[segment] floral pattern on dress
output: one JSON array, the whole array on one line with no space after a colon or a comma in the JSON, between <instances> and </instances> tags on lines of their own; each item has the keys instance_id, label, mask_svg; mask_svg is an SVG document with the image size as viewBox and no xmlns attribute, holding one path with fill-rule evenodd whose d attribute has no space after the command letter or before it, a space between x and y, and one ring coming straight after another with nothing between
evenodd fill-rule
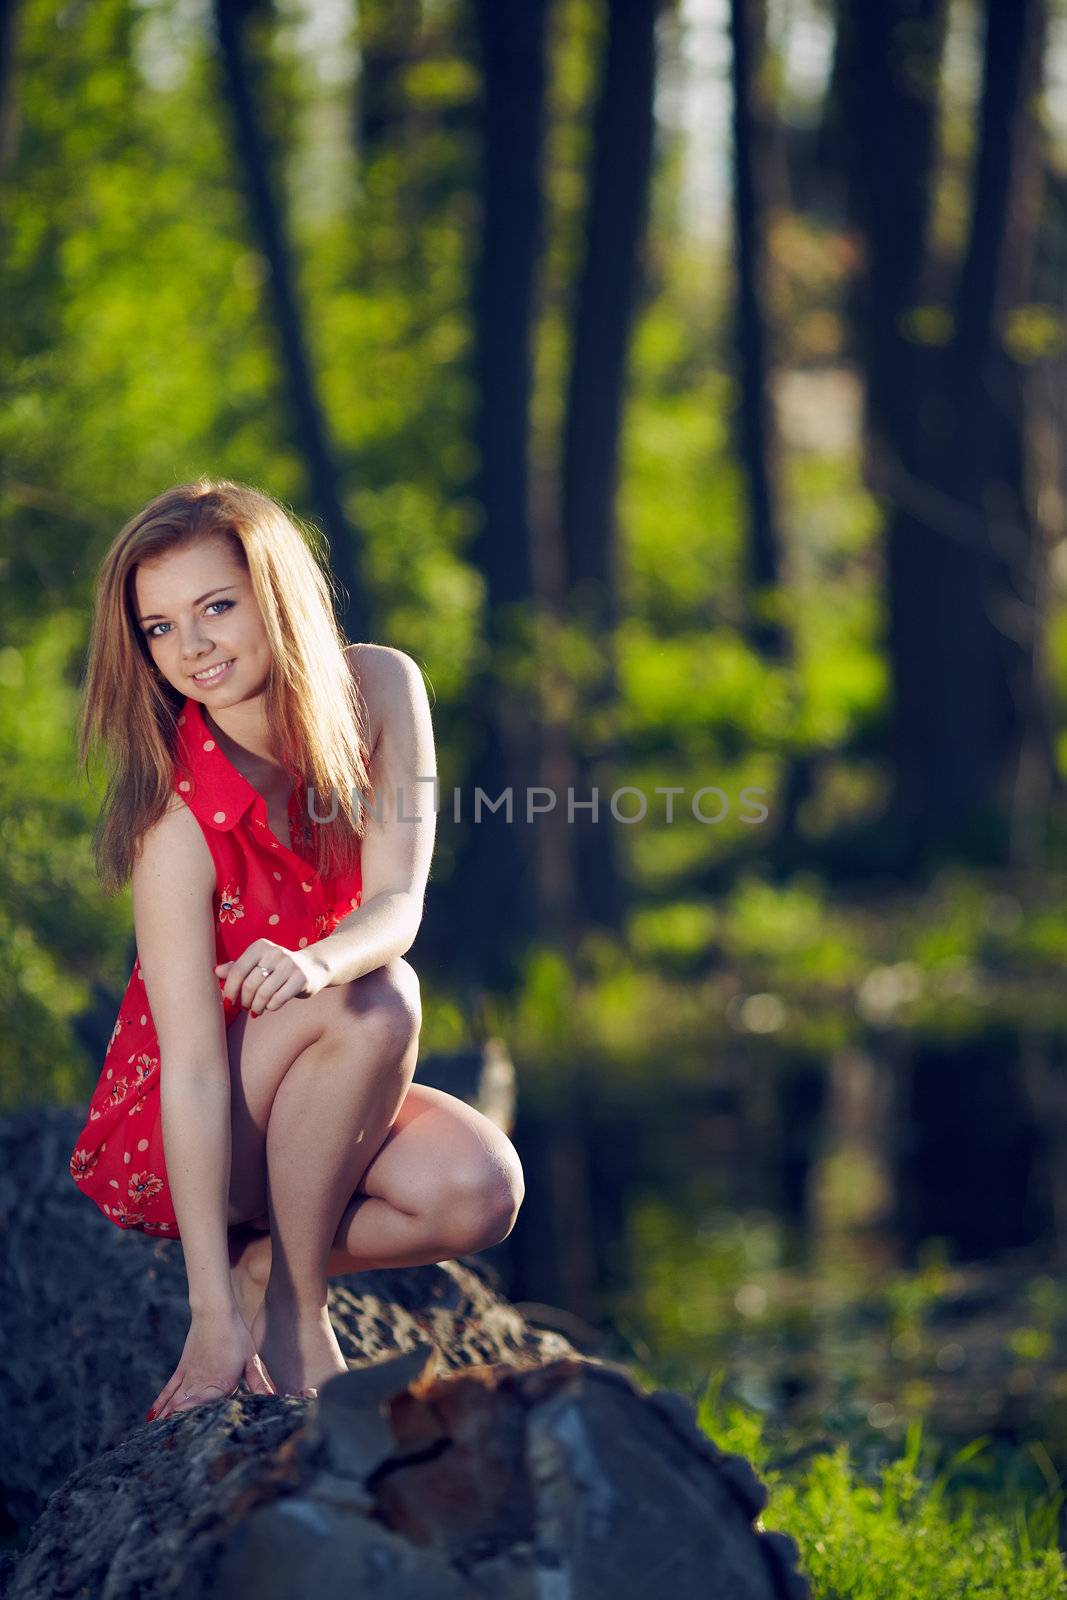
<instances>
[{"instance_id":1,"label":"floral pattern on dress","mask_svg":"<svg viewBox=\"0 0 1067 1600\"><path fill-rule=\"evenodd\" d=\"M122 1227L137 1227L143 1225L145 1220L143 1213L128 1210L124 1203L120 1201L111 1205L109 1213L113 1219ZM110 1208L105 1207L105 1212Z\"/></svg>"},{"instance_id":2,"label":"floral pattern on dress","mask_svg":"<svg viewBox=\"0 0 1067 1600\"><path fill-rule=\"evenodd\" d=\"M221 892L218 914L219 922L232 923L245 916L245 910L241 902L238 889L227 883Z\"/></svg>"},{"instance_id":3,"label":"floral pattern on dress","mask_svg":"<svg viewBox=\"0 0 1067 1600\"><path fill-rule=\"evenodd\" d=\"M153 1198L163 1190L163 1179L154 1174L145 1171L131 1175L129 1180L128 1193L130 1199L145 1202Z\"/></svg>"},{"instance_id":4,"label":"floral pattern on dress","mask_svg":"<svg viewBox=\"0 0 1067 1600\"><path fill-rule=\"evenodd\" d=\"M105 1098L105 1105L114 1106L120 1104L126 1098L129 1088L129 1084L127 1078L118 1078L114 1082Z\"/></svg>"},{"instance_id":5,"label":"floral pattern on dress","mask_svg":"<svg viewBox=\"0 0 1067 1600\"><path fill-rule=\"evenodd\" d=\"M158 1058L146 1053L138 1055L131 1055L128 1062L134 1066L134 1081L136 1087L146 1082L159 1065Z\"/></svg>"},{"instance_id":6,"label":"floral pattern on dress","mask_svg":"<svg viewBox=\"0 0 1067 1600\"><path fill-rule=\"evenodd\" d=\"M70 1161L70 1172L75 1181L81 1181L93 1171L98 1159L98 1153L79 1148L74 1151Z\"/></svg>"}]
</instances>

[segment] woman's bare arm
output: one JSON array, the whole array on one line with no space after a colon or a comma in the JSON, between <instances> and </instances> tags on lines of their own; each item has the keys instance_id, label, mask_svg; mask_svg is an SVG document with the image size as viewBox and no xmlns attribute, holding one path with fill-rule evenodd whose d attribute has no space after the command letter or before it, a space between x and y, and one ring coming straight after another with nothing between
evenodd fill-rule
<instances>
[{"instance_id":1,"label":"woman's bare arm","mask_svg":"<svg viewBox=\"0 0 1067 1600\"><path fill-rule=\"evenodd\" d=\"M347 983L408 952L415 939L422 919L436 833L437 768L431 713L425 683L419 666L402 651L388 647L361 644L347 651L350 667L358 675L372 725L373 747L369 774L381 808L381 821L370 808L361 852L362 904L343 918L334 932L310 948L329 974L328 984Z\"/></svg>"},{"instance_id":2,"label":"woman's bare arm","mask_svg":"<svg viewBox=\"0 0 1067 1600\"><path fill-rule=\"evenodd\" d=\"M137 951L160 1046L161 1117L168 1178L185 1258L191 1312L214 1311L233 1304L227 1241L231 1145L229 1068L224 1011L214 967L216 957L212 908L215 867L195 816L178 800L146 834L131 878Z\"/></svg>"}]
</instances>

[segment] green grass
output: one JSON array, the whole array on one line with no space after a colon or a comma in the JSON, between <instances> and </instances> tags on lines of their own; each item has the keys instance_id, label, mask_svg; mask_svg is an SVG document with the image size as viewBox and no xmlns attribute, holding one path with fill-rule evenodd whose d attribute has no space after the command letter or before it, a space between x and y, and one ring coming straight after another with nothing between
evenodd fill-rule
<instances>
[{"instance_id":1,"label":"green grass","mask_svg":"<svg viewBox=\"0 0 1067 1600\"><path fill-rule=\"evenodd\" d=\"M1056 1540L1066 1493L1050 1462L1033 1453L1046 1478L1045 1492L1033 1495L999 1489L993 1494L981 1488L981 1463L990 1442L987 1435L975 1439L940 1464L937 1444L924 1438L921 1419L909 1425L902 1454L862 1471L847 1441L810 1447L804 1462L776 1464L776 1448L759 1413L722 1396L723 1372L712 1376L697 1407L698 1424L718 1446L753 1461L771 1496L757 1525L793 1536L816 1600L1047 1600L1067 1594L1067 1572Z\"/></svg>"}]
</instances>

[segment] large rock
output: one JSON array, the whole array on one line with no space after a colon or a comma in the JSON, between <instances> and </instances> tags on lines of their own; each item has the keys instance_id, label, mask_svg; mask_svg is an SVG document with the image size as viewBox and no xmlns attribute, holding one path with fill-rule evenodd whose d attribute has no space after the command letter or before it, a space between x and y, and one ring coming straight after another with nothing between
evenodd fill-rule
<instances>
[{"instance_id":1,"label":"large rock","mask_svg":"<svg viewBox=\"0 0 1067 1600\"><path fill-rule=\"evenodd\" d=\"M727 1600L798 1600L808 1594L791 1541L758 1527L766 1492L744 1459L721 1453L698 1429L690 1402L670 1391L644 1395L623 1367L577 1355L559 1334L527 1325L474 1259L331 1280L331 1316L351 1371L326 1385L318 1402L247 1394L149 1425L143 1413L179 1358L189 1319L180 1244L114 1228L77 1192L65 1168L78 1124L76 1110L35 1108L0 1121L0 1402L5 1423L1 1494L8 1532L33 1525L26 1549L0 1558L0 1587L11 1599L233 1600L279 1600L322 1592L379 1594L391 1600L573 1596L647 1597L659 1588Z\"/></svg>"}]
</instances>

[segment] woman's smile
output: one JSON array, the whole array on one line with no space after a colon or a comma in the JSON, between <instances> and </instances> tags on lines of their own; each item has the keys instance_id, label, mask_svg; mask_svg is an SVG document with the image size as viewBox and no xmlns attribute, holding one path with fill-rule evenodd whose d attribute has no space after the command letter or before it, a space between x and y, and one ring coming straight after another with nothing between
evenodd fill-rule
<instances>
[{"instance_id":1,"label":"woman's smile","mask_svg":"<svg viewBox=\"0 0 1067 1600\"><path fill-rule=\"evenodd\" d=\"M203 669L202 672L193 674L194 681L203 686L212 685L229 676L231 670L236 658L231 658L224 663L218 663L209 668Z\"/></svg>"}]
</instances>

